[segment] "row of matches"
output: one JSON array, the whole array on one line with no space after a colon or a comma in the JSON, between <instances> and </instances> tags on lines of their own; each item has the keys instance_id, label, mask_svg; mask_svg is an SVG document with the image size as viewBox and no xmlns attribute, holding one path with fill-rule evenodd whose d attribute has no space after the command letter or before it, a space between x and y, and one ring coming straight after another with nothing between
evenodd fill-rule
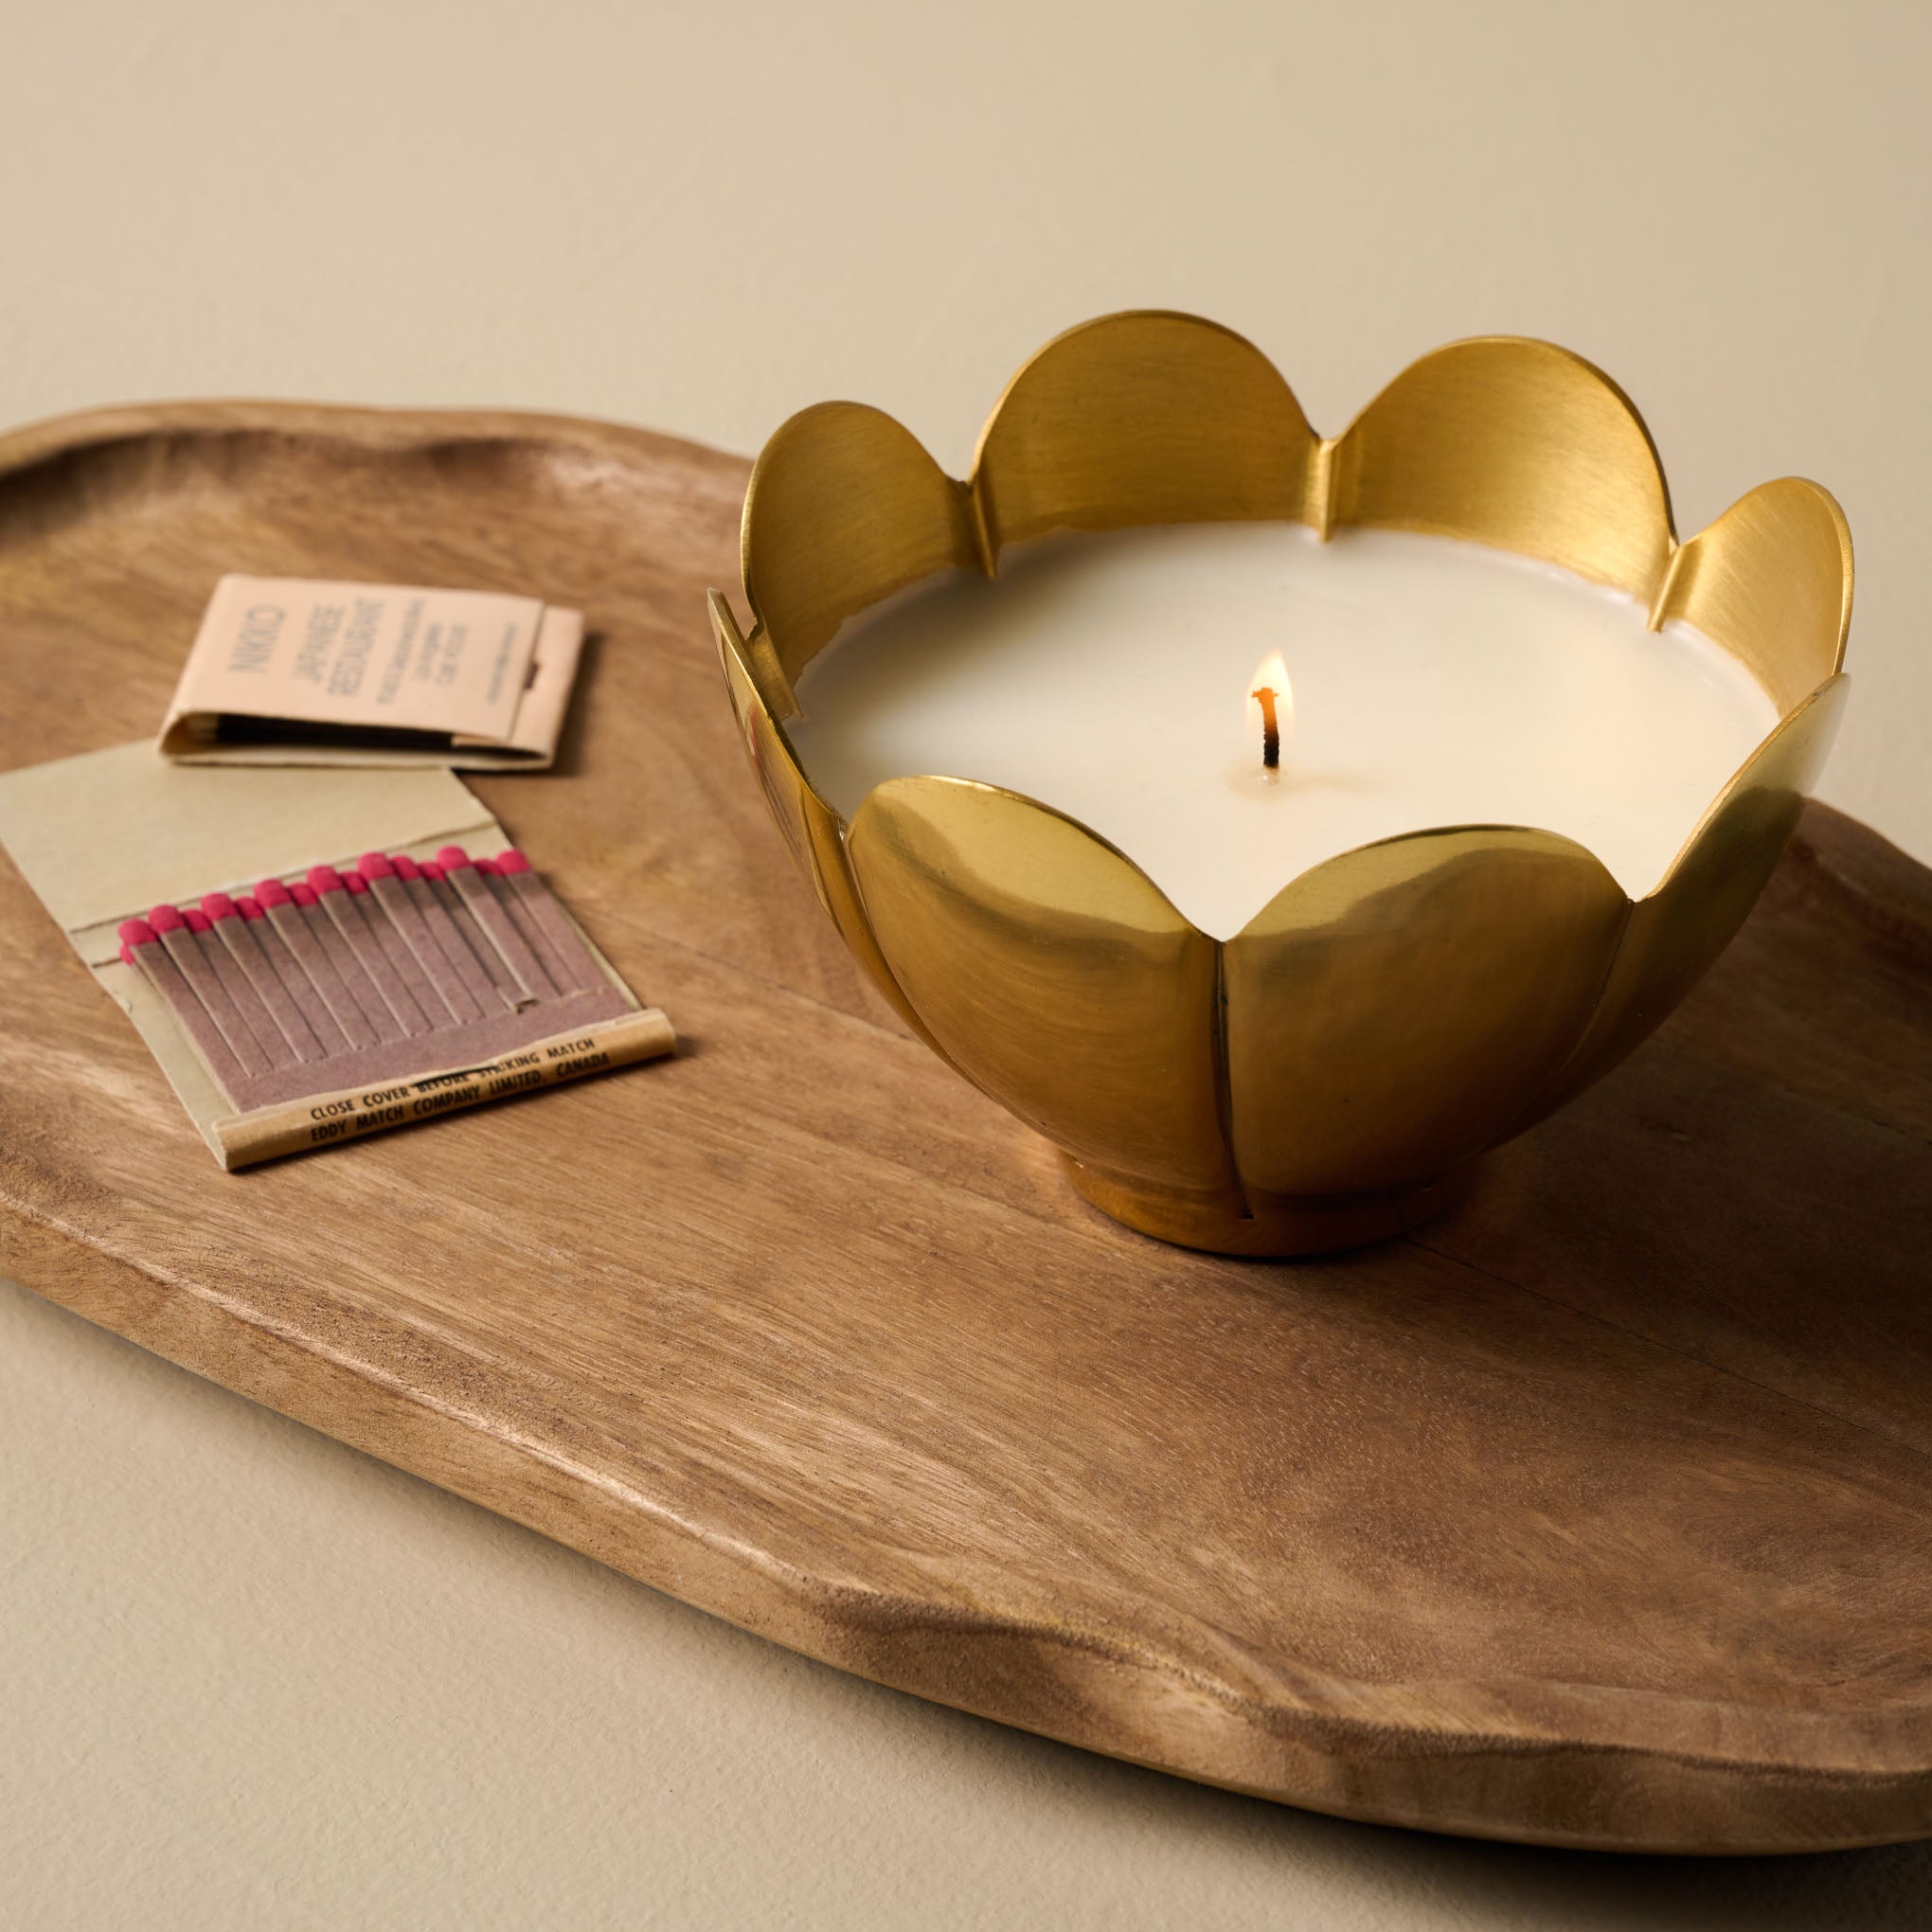
<instances>
[{"instance_id":1,"label":"row of matches","mask_svg":"<svg viewBox=\"0 0 1932 1932\"><path fill-rule=\"evenodd\" d=\"M548 887L515 849L474 861L461 848L445 847L432 862L371 851L351 870L314 866L302 883L265 878L249 896L209 891L197 906L160 905L119 927L121 959L142 973L169 1007L230 1100L242 1109L447 1065L484 1060L544 1036L628 1011L629 1003L599 965Z\"/></svg>"}]
</instances>

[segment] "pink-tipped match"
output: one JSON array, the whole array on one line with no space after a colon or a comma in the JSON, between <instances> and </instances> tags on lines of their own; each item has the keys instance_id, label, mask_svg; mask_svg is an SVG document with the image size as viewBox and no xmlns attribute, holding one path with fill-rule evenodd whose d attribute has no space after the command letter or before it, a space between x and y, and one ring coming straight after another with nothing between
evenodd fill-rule
<instances>
[{"instance_id":1,"label":"pink-tipped match","mask_svg":"<svg viewBox=\"0 0 1932 1932\"><path fill-rule=\"evenodd\" d=\"M239 916L239 908L235 901L227 894L221 892L211 892L203 896L201 903L203 910L213 920Z\"/></svg>"},{"instance_id":2,"label":"pink-tipped match","mask_svg":"<svg viewBox=\"0 0 1932 1932\"><path fill-rule=\"evenodd\" d=\"M393 875L397 869L386 856L380 852L367 852L359 859L359 869L364 878L371 881L380 878Z\"/></svg>"},{"instance_id":3,"label":"pink-tipped match","mask_svg":"<svg viewBox=\"0 0 1932 1932\"><path fill-rule=\"evenodd\" d=\"M255 898L243 895L235 902L237 910L245 921L255 921L263 920L266 916L263 906Z\"/></svg>"},{"instance_id":4,"label":"pink-tipped match","mask_svg":"<svg viewBox=\"0 0 1932 1932\"><path fill-rule=\"evenodd\" d=\"M290 888L277 878L267 878L258 884L256 896L263 908L272 908L293 903Z\"/></svg>"},{"instance_id":5,"label":"pink-tipped match","mask_svg":"<svg viewBox=\"0 0 1932 1932\"><path fill-rule=\"evenodd\" d=\"M199 907L184 908L183 915L186 924L192 933L203 934L210 931L212 922L208 915Z\"/></svg>"},{"instance_id":6,"label":"pink-tipped match","mask_svg":"<svg viewBox=\"0 0 1932 1932\"><path fill-rule=\"evenodd\" d=\"M398 855L393 863L396 875L406 883L420 880L423 875L422 869L416 861L405 855Z\"/></svg>"},{"instance_id":7,"label":"pink-tipped match","mask_svg":"<svg viewBox=\"0 0 1932 1932\"><path fill-rule=\"evenodd\" d=\"M340 874L340 884L352 895L367 894L369 888L367 880L359 870L351 868Z\"/></svg>"},{"instance_id":8,"label":"pink-tipped match","mask_svg":"<svg viewBox=\"0 0 1932 1932\"><path fill-rule=\"evenodd\" d=\"M155 934L159 935L183 928L187 922L179 909L172 905L155 905L151 909L148 919Z\"/></svg>"},{"instance_id":9,"label":"pink-tipped match","mask_svg":"<svg viewBox=\"0 0 1932 1932\"><path fill-rule=\"evenodd\" d=\"M317 865L310 868L307 876L309 886L318 893L344 888L344 883L341 875L333 867L327 865Z\"/></svg>"},{"instance_id":10,"label":"pink-tipped match","mask_svg":"<svg viewBox=\"0 0 1932 1932\"><path fill-rule=\"evenodd\" d=\"M157 942L158 935L148 920L134 919L120 923L117 930L120 940L125 944L137 945Z\"/></svg>"},{"instance_id":11,"label":"pink-tipped match","mask_svg":"<svg viewBox=\"0 0 1932 1932\"><path fill-rule=\"evenodd\" d=\"M123 942L119 949L119 955L122 962L133 968L136 963L133 950L128 943Z\"/></svg>"},{"instance_id":12,"label":"pink-tipped match","mask_svg":"<svg viewBox=\"0 0 1932 1932\"><path fill-rule=\"evenodd\" d=\"M479 857L473 861L474 868L479 874L493 876L498 873L499 868L495 861L487 857Z\"/></svg>"},{"instance_id":13,"label":"pink-tipped match","mask_svg":"<svg viewBox=\"0 0 1932 1932\"><path fill-rule=\"evenodd\" d=\"M291 901L297 906L306 909L314 908L319 903L318 894L313 886L303 883L297 883L289 888Z\"/></svg>"},{"instance_id":14,"label":"pink-tipped match","mask_svg":"<svg viewBox=\"0 0 1932 1932\"><path fill-rule=\"evenodd\" d=\"M454 846L447 846L438 850L436 856L438 863L448 871L473 863L464 849Z\"/></svg>"},{"instance_id":15,"label":"pink-tipped match","mask_svg":"<svg viewBox=\"0 0 1932 1932\"><path fill-rule=\"evenodd\" d=\"M504 874L514 874L527 872L532 869L527 857L519 849L507 849L496 856L494 863L497 869Z\"/></svg>"},{"instance_id":16,"label":"pink-tipped match","mask_svg":"<svg viewBox=\"0 0 1932 1932\"><path fill-rule=\"evenodd\" d=\"M420 870L422 877L434 883L442 883L445 878L444 868L434 860L426 860L420 863Z\"/></svg>"}]
</instances>

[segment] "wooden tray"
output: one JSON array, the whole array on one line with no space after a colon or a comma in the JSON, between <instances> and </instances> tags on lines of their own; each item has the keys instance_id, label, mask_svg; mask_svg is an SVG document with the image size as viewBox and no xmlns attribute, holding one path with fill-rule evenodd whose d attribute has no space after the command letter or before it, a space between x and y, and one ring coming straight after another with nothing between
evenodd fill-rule
<instances>
[{"instance_id":1,"label":"wooden tray","mask_svg":"<svg viewBox=\"0 0 1932 1932\"><path fill-rule=\"evenodd\" d=\"M945 1071L868 993L784 855L735 741L701 605L706 584L733 585L742 461L629 429L528 417L396 415L253 404L149 407L71 419L0 440L0 767L151 733L212 579L223 568L528 589L587 611L596 636L560 770L475 787L559 884L629 982L679 1024L681 1058L234 1177L218 1173L143 1049L4 860L0 868L0 1267L164 1355L745 1626L864 1675L1120 1757L1339 1814L1576 1846L1730 1850L1840 1846L1932 1833L1932 878L1855 824L1816 807L1747 931L1664 1033L1613 1079L1495 1159L1466 1206L1411 1241L1321 1263L1234 1263L1126 1234L1076 1201L1043 1145Z\"/></svg>"}]
</instances>

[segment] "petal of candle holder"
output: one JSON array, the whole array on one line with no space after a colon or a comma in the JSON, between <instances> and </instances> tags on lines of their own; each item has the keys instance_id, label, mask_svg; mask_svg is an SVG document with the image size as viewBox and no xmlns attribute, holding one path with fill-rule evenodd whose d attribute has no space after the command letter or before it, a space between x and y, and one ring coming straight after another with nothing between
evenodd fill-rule
<instances>
[{"instance_id":1,"label":"petal of candle holder","mask_svg":"<svg viewBox=\"0 0 1932 1932\"><path fill-rule=\"evenodd\" d=\"M1688 622L1736 654L1768 690L1781 714L1789 714L1841 667L1851 615L1853 571L1850 528L1836 501L1818 485L1795 476L1760 484L1679 549L1651 615L1653 628L1676 618Z\"/></svg>"},{"instance_id":2,"label":"petal of candle holder","mask_svg":"<svg viewBox=\"0 0 1932 1932\"><path fill-rule=\"evenodd\" d=\"M1595 1082L1650 1036L1714 961L1742 924L1778 864L1832 742L1850 681L1841 674L1828 680L1766 739L1713 805L1657 888L1634 907L1589 1028L1527 1116L1498 1138L1525 1130Z\"/></svg>"},{"instance_id":3,"label":"petal of candle holder","mask_svg":"<svg viewBox=\"0 0 1932 1932\"><path fill-rule=\"evenodd\" d=\"M848 836L851 861L881 952L904 994L960 1071L1088 1169L1131 1187L1150 1184L1226 1216L1243 1212L1221 1119L1216 945L1181 916L1136 866L1085 828L1037 803L974 781L924 777L888 780L862 802Z\"/></svg>"},{"instance_id":4,"label":"petal of candle holder","mask_svg":"<svg viewBox=\"0 0 1932 1932\"><path fill-rule=\"evenodd\" d=\"M1662 581L1674 544L1667 487L1654 445L1637 408L1608 376L1580 357L1545 342L1498 336L1449 345L1411 365L1370 402L1334 444L1332 523L1425 531L1469 539L1557 564L1588 579L1621 587L1648 605Z\"/></svg>"},{"instance_id":5,"label":"petal of candle holder","mask_svg":"<svg viewBox=\"0 0 1932 1932\"><path fill-rule=\"evenodd\" d=\"M778 429L756 461L746 496L742 529L742 562L746 598L787 678L793 681L848 617L911 582L947 567L978 568L981 560L964 486L946 475L909 431L880 410L853 402L828 402L800 411Z\"/></svg>"},{"instance_id":6,"label":"petal of candle holder","mask_svg":"<svg viewBox=\"0 0 1932 1932\"><path fill-rule=\"evenodd\" d=\"M744 663L744 643L726 601L714 591L708 603L737 723L770 811L798 868L861 968L919 1037L951 1063L906 1000L884 960L848 864L841 820L811 787Z\"/></svg>"},{"instance_id":7,"label":"petal of candle holder","mask_svg":"<svg viewBox=\"0 0 1932 1932\"><path fill-rule=\"evenodd\" d=\"M1237 1165L1257 1214L1267 1212L1269 1196L1335 1196L1404 1189L1449 1172L1488 1147L1542 1088L1587 1027L1630 907L1604 866L1581 846L1548 832L1477 826L1411 834L1343 854L1295 880L1225 948L1230 1109Z\"/></svg>"},{"instance_id":8,"label":"petal of candle holder","mask_svg":"<svg viewBox=\"0 0 1932 1932\"><path fill-rule=\"evenodd\" d=\"M1004 546L1063 528L1096 530L1166 522L1271 519L1315 521L1309 494L1319 444L1290 387L1270 361L1242 336L1199 317L1158 312L1132 312L1080 325L1045 346L1011 380L982 429L971 486L991 557Z\"/></svg>"}]
</instances>

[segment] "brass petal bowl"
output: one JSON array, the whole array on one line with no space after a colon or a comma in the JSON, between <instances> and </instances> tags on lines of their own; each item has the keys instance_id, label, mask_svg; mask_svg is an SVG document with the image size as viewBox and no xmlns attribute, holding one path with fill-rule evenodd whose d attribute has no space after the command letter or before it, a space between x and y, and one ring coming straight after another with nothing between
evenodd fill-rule
<instances>
[{"instance_id":1,"label":"brass petal bowl","mask_svg":"<svg viewBox=\"0 0 1932 1932\"><path fill-rule=\"evenodd\" d=\"M709 603L736 716L775 819L841 936L905 1021L954 1067L1056 1143L1081 1192L1110 1215L1159 1238L1232 1254L1288 1254L1350 1246L1400 1232L1453 1200L1483 1152L1531 1125L1615 1064L1660 1023L1736 932L1779 858L1836 724L1853 579L1849 529L1830 493L1799 478L1762 484L1690 541L1676 542L1661 465L1637 409L1606 376L1568 351L1528 339L1477 339L1440 349L1404 370L1335 438L1317 437L1281 376L1250 343L1198 317L1133 312L1077 327L1041 350L1012 380L983 430L970 479L950 479L901 424L865 404L828 402L796 414L771 438L753 471L742 524L742 586L755 621L747 635L718 591ZM851 616L920 579L949 567L994 571L1003 546L1046 533L1174 522L1273 519L1434 532L1540 558L1638 599L1653 627L1682 618L1740 657L1777 702L1781 721L1717 797L1655 891L1633 903L1592 852L1547 830L1489 825L1427 829L1347 852L1293 879L1238 936L1220 943L1192 927L1130 859L1076 820L1004 789L945 776L907 776L876 787L848 825L812 787L785 733L796 678Z\"/></svg>"}]
</instances>

